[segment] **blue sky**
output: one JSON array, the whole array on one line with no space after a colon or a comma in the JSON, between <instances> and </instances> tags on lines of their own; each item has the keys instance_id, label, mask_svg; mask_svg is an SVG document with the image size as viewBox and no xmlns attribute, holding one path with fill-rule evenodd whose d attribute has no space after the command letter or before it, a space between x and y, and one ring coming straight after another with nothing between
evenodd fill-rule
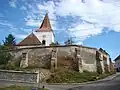
<instances>
[{"instance_id":1,"label":"blue sky","mask_svg":"<svg viewBox=\"0 0 120 90\"><path fill-rule=\"evenodd\" d=\"M54 31L56 38L55 36L56 41L58 41L62 44L70 37L72 37L76 44L99 48L101 47L105 49L110 55L113 59L118 55L120 54L120 44L119 40L120 36L120 17L119 19L120 11L120 1L118 0L84 0L84 4L81 0L1 0L0 3L0 43L8 34L12 33L16 38L17 43L18 42L24 38L33 31L40 26L41 22L45 16L46 12L48 12L51 24L52 24L52 28Z\"/></svg>"}]
</instances>

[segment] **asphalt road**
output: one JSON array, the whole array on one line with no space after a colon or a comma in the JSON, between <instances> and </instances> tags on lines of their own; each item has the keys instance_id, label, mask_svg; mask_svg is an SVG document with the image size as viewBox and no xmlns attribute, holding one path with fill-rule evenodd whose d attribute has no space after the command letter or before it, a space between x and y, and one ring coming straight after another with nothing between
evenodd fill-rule
<instances>
[{"instance_id":1,"label":"asphalt road","mask_svg":"<svg viewBox=\"0 0 120 90\"><path fill-rule=\"evenodd\" d=\"M66 90L120 90L120 75L117 76L117 77L109 81L98 82L91 84L89 84L85 85L72 88Z\"/></svg>"}]
</instances>

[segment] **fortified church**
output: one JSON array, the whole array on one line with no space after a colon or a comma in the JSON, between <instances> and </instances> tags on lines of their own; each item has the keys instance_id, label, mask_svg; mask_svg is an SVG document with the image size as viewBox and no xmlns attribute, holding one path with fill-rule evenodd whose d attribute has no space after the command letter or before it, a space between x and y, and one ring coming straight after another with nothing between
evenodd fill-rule
<instances>
[{"instance_id":1,"label":"fortified church","mask_svg":"<svg viewBox=\"0 0 120 90\"><path fill-rule=\"evenodd\" d=\"M112 66L110 56L106 51L102 49L98 49L93 47L89 47L80 45L64 45L52 46L49 44L54 43L54 37L55 39L54 33L51 27L50 21L48 15L49 14L46 14L42 22L41 26L29 35L16 46L17 48L15 52L14 50L14 55L16 59L21 60L20 67L23 68L33 67L47 69L52 70L59 69L66 70L64 69L71 70L75 70L81 72L85 71L84 70L92 72L99 72L103 73L106 72L110 72Z\"/></svg>"},{"instance_id":2,"label":"fortified church","mask_svg":"<svg viewBox=\"0 0 120 90\"><path fill-rule=\"evenodd\" d=\"M48 46L53 42L54 44L54 33L51 27L50 21L48 16L48 12L45 16L43 21L41 25L38 29L33 32L18 44L17 46L33 46L34 45L36 46L39 45L37 46L41 45Z\"/></svg>"}]
</instances>

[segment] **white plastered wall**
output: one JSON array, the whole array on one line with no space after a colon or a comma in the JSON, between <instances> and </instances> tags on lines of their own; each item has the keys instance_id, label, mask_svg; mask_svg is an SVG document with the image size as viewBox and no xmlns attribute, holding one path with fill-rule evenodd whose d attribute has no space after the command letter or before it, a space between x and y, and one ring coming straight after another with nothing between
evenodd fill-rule
<instances>
[{"instance_id":1,"label":"white plastered wall","mask_svg":"<svg viewBox=\"0 0 120 90\"><path fill-rule=\"evenodd\" d=\"M47 41L46 42L45 46L49 46L53 41L54 43L54 36L52 31L50 32L34 32L34 33L41 43L42 43L43 40ZM44 36L45 36L45 37L44 38Z\"/></svg>"}]
</instances>

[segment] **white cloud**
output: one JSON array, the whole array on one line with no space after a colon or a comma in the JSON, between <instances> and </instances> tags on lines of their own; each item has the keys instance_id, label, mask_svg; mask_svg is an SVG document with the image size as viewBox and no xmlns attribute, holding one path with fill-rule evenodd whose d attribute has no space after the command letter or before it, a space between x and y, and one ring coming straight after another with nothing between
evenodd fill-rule
<instances>
[{"instance_id":1,"label":"white cloud","mask_svg":"<svg viewBox=\"0 0 120 90\"><path fill-rule=\"evenodd\" d=\"M85 39L91 36L97 35L102 33L104 27L108 27L112 29L117 32L120 32L119 26L120 22L120 17L119 19L120 11L120 1L118 0L111 0L113 1L107 0L102 0L104 1L96 0L85 0L85 3L82 3L81 0L59 0L59 2L58 2L55 0L51 1L49 1L42 3L36 3L36 5L35 6L31 4L28 6L31 10L26 14L28 14L26 18L26 25L33 26L39 26L44 16L47 11L49 12L50 21L52 22L52 26L53 28L57 28L56 25L57 20L57 16L61 17L61 21L62 21L62 17L66 17L70 16L74 18L78 18L79 19L74 22L69 22L72 27L70 28L66 27L65 25L64 29L68 28L71 32L68 32L70 36L75 36L76 38L77 36L76 41L81 44ZM80 19L84 21L85 22L81 23ZM63 22L63 27L66 23Z\"/></svg>"},{"instance_id":2,"label":"white cloud","mask_svg":"<svg viewBox=\"0 0 120 90\"><path fill-rule=\"evenodd\" d=\"M29 19L31 20L27 20L26 25L31 26L39 27L40 25L40 21L39 20Z\"/></svg>"},{"instance_id":3,"label":"white cloud","mask_svg":"<svg viewBox=\"0 0 120 90\"><path fill-rule=\"evenodd\" d=\"M9 0L9 5L14 8L16 8L16 4L17 0Z\"/></svg>"},{"instance_id":4,"label":"white cloud","mask_svg":"<svg viewBox=\"0 0 120 90\"><path fill-rule=\"evenodd\" d=\"M77 40L78 43L82 43L85 39L91 36L97 35L101 33L102 33L102 28L95 28L94 25L90 24L83 22L85 23L78 24L78 25L74 27L69 29L71 33L70 32L70 36L75 37L76 37L76 38L75 42Z\"/></svg>"},{"instance_id":5,"label":"white cloud","mask_svg":"<svg viewBox=\"0 0 120 90\"><path fill-rule=\"evenodd\" d=\"M27 10L27 7L23 6L21 6L20 9L23 10Z\"/></svg>"},{"instance_id":6,"label":"white cloud","mask_svg":"<svg viewBox=\"0 0 120 90\"><path fill-rule=\"evenodd\" d=\"M44 11L43 10L48 12L49 14L49 16L50 18L55 20L56 18L56 14L55 16L56 9L55 5L53 1L47 1L49 2L42 4L44 5L38 4L38 8L40 11Z\"/></svg>"},{"instance_id":7,"label":"white cloud","mask_svg":"<svg viewBox=\"0 0 120 90\"><path fill-rule=\"evenodd\" d=\"M0 20L0 25L6 26L10 28L14 26L6 21Z\"/></svg>"},{"instance_id":8,"label":"white cloud","mask_svg":"<svg viewBox=\"0 0 120 90\"><path fill-rule=\"evenodd\" d=\"M55 29L55 25L56 21L55 22L56 18L55 12L56 10L55 9L55 5L53 1L49 1L43 4L39 3L35 4L37 5L32 4L28 4L29 11L27 11L27 16L25 18L26 23L24 23L28 26L36 26L34 27L38 26L36 27L40 26L43 19L46 13L48 12L49 14L50 21L53 27L53 29Z\"/></svg>"},{"instance_id":9,"label":"white cloud","mask_svg":"<svg viewBox=\"0 0 120 90\"><path fill-rule=\"evenodd\" d=\"M32 32L32 29L30 28L20 28L20 30L26 33Z\"/></svg>"},{"instance_id":10,"label":"white cloud","mask_svg":"<svg viewBox=\"0 0 120 90\"><path fill-rule=\"evenodd\" d=\"M23 39L27 36L29 35L17 34L12 34L16 37L15 38L23 40L21 39Z\"/></svg>"},{"instance_id":11,"label":"white cloud","mask_svg":"<svg viewBox=\"0 0 120 90\"><path fill-rule=\"evenodd\" d=\"M56 12L56 14L62 17L73 16L71 17L76 17L76 16L80 18L85 21L89 22L91 23L81 23L81 21L76 21L76 23L72 23L76 25L71 28L68 29L73 31L69 34L72 36L78 37L77 38L80 44L83 41L87 38L91 36L97 35L103 32L103 28L106 27L113 28L114 31L120 32L120 26L118 25L116 25L116 23L118 24L119 23L120 25L120 17L119 19L120 11L120 7L116 6L119 4L114 2L114 3L107 0L103 1L103 2L99 0L86 0L86 2L84 3L81 2L81 0L61 0L61 2L57 3ZM120 2L119 3L120 5ZM89 29L86 29L87 28Z\"/></svg>"}]
</instances>

